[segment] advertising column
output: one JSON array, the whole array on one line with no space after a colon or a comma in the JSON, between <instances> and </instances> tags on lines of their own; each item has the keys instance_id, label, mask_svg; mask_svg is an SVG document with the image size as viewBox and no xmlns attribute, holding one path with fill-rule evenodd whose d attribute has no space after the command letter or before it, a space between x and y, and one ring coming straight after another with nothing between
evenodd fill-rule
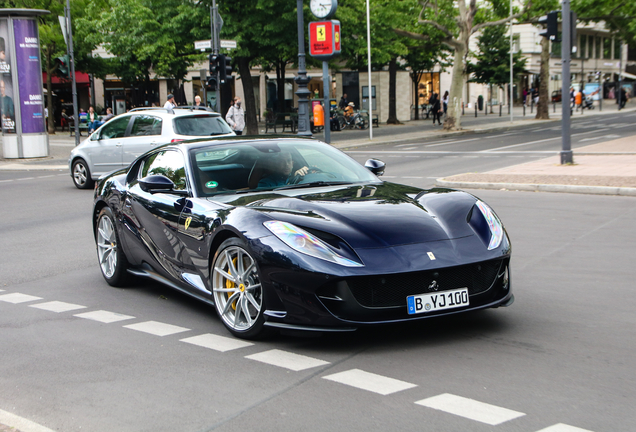
<instances>
[{"instance_id":1,"label":"advertising column","mask_svg":"<svg viewBox=\"0 0 636 432\"><path fill-rule=\"evenodd\" d=\"M48 155L48 142L45 130L45 121L42 85L42 78L37 21L33 19L13 19L15 47L15 63L17 70L20 113L20 121L22 137L22 147L23 153L21 157L40 157Z\"/></svg>"},{"instance_id":2,"label":"advertising column","mask_svg":"<svg viewBox=\"0 0 636 432\"><path fill-rule=\"evenodd\" d=\"M12 57L12 45L10 42L8 23L7 18L0 20L0 111L2 132L6 137L5 139L17 144L15 117L14 97L12 75L12 68L10 60ZM13 137L7 136L12 134Z\"/></svg>"}]
</instances>

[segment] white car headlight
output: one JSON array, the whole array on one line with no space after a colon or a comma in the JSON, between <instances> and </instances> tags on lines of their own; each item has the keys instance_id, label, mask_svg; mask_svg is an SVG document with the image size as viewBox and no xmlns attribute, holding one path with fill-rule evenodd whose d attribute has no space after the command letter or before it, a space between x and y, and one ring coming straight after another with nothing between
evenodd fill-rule
<instances>
[{"instance_id":1,"label":"white car headlight","mask_svg":"<svg viewBox=\"0 0 636 432\"><path fill-rule=\"evenodd\" d=\"M327 244L315 236L290 223L279 221L266 221L263 225L287 245L298 252L317 258L348 267L360 267L364 265L340 255Z\"/></svg>"},{"instance_id":2,"label":"white car headlight","mask_svg":"<svg viewBox=\"0 0 636 432\"><path fill-rule=\"evenodd\" d=\"M476 204L479 209L484 217L490 229L491 235L490 241L488 246L488 250L496 249L501 244L503 237L504 230L503 229L503 225L492 209L487 205L483 202L478 200Z\"/></svg>"}]
</instances>

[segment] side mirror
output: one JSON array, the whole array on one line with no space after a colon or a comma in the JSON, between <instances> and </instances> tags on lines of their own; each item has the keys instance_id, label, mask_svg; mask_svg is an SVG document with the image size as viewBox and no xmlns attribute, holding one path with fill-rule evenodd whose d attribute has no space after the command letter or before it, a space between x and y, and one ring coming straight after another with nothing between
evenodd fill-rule
<instances>
[{"instance_id":1,"label":"side mirror","mask_svg":"<svg viewBox=\"0 0 636 432\"><path fill-rule=\"evenodd\" d=\"M386 164L382 161L375 159L370 159L366 161L364 166L377 176L379 176L383 175L385 170Z\"/></svg>"},{"instance_id":2,"label":"side mirror","mask_svg":"<svg viewBox=\"0 0 636 432\"><path fill-rule=\"evenodd\" d=\"M92 141L96 141L99 140L99 132L95 131L97 132L92 133L90 137L91 142Z\"/></svg>"},{"instance_id":3,"label":"side mirror","mask_svg":"<svg viewBox=\"0 0 636 432\"><path fill-rule=\"evenodd\" d=\"M139 180L140 185L141 189L146 192L155 193L163 192L164 193L170 193L174 192L175 185L170 179L163 175L151 175Z\"/></svg>"}]
</instances>

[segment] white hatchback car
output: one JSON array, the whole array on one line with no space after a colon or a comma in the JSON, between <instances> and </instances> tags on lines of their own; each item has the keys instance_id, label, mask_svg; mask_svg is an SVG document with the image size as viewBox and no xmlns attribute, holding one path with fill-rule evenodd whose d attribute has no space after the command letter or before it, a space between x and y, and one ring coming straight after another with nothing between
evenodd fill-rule
<instances>
[{"instance_id":1,"label":"white hatchback car","mask_svg":"<svg viewBox=\"0 0 636 432\"><path fill-rule=\"evenodd\" d=\"M72 150L69 160L71 176L76 187L80 189L92 188L95 181L103 174L126 167L143 153L163 144L197 138L208 138L212 136L234 136L234 132L221 115L208 109L193 109L189 107L178 107L172 110L162 108L134 109L127 113L116 116L93 132L89 137Z\"/></svg>"}]
</instances>

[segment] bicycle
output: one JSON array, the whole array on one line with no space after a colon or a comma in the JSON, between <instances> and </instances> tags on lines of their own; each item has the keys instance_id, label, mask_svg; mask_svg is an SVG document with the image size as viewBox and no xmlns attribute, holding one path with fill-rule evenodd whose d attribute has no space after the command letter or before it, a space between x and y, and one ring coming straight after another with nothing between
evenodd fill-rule
<instances>
[{"instance_id":1,"label":"bicycle","mask_svg":"<svg viewBox=\"0 0 636 432\"><path fill-rule=\"evenodd\" d=\"M351 129L355 129L364 130L369 127L369 122L368 117L358 111L351 116L347 118L343 113L339 111L338 114L338 120L341 131L346 128Z\"/></svg>"}]
</instances>

